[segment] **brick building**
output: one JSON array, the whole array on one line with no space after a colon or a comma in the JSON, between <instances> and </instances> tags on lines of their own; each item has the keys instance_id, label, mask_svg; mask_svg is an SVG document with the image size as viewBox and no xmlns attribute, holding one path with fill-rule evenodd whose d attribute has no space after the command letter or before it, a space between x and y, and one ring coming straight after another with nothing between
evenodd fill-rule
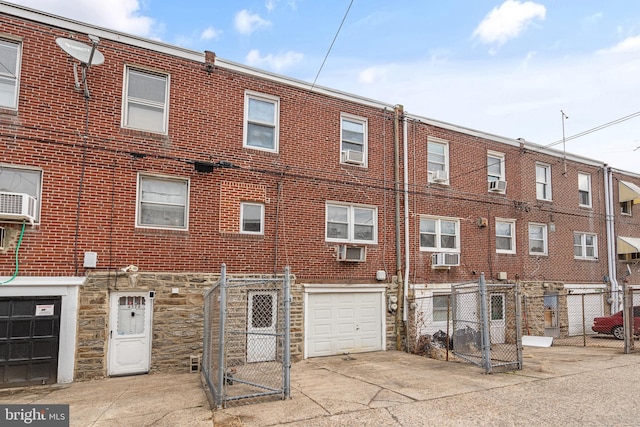
<instances>
[{"instance_id":1,"label":"brick building","mask_svg":"<svg viewBox=\"0 0 640 427\"><path fill-rule=\"evenodd\" d=\"M492 282L552 282L600 287L610 271L606 206L608 168L596 161L406 113L399 106L348 94L229 62L209 52L195 52L0 2L0 148L0 321L5 357L1 367L3 384L61 382L140 372L187 370L190 356L202 351L202 294L215 282L223 262L231 275L281 275L286 265L294 273L291 341L293 359L400 347L410 315L404 298L416 292L432 295L448 291L453 283L477 279L482 271ZM387 309L390 296L400 296L398 311ZM628 217L616 215L616 221L632 227Z\"/></svg>"}]
</instances>

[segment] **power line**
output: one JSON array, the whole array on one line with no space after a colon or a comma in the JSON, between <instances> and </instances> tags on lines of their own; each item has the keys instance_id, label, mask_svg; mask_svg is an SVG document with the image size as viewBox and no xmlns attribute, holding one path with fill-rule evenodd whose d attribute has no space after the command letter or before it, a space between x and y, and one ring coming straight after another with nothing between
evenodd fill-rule
<instances>
[{"instance_id":1,"label":"power line","mask_svg":"<svg viewBox=\"0 0 640 427\"><path fill-rule=\"evenodd\" d=\"M568 141L587 135L611 126L618 124L636 117L640 116L640 111L636 112L601 125L595 127L565 138L564 141ZM563 139L554 142L542 147L547 148L563 143Z\"/></svg>"}]
</instances>

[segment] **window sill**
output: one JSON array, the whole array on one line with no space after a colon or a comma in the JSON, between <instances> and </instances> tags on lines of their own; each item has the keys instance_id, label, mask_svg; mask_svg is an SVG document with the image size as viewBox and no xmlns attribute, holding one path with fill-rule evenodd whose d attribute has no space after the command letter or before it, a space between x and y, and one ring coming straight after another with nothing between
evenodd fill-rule
<instances>
[{"instance_id":1,"label":"window sill","mask_svg":"<svg viewBox=\"0 0 640 427\"><path fill-rule=\"evenodd\" d=\"M541 257L541 256L543 257L547 257L550 255L547 253L529 253L530 256Z\"/></svg>"},{"instance_id":2,"label":"window sill","mask_svg":"<svg viewBox=\"0 0 640 427\"><path fill-rule=\"evenodd\" d=\"M121 127L121 132L127 135L132 136L136 136L144 138L151 139L159 141L168 142L170 139L167 134L153 132L123 127Z\"/></svg>"},{"instance_id":3,"label":"window sill","mask_svg":"<svg viewBox=\"0 0 640 427\"><path fill-rule=\"evenodd\" d=\"M136 227L135 232L136 234L152 236L185 236L185 237L189 236L189 230L176 230L172 229L152 228L148 228Z\"/></svg>"},{"instance_id":4,"label":"window sill","mask_svg":"<svg viewBox=\"0 0 640 427\"><path fill-rule=\"evenodd\" d=\"M265 240L265 235L263 234L251 234L243 233L221 232L220 234L222 237L239 240L247 240L260 241Z\"/></svg>"},{"instance_id":5,"label":"window sill","mask_svg":"<svg viewBox=\"0 0 640 427\"><path fill-rule=\"evenodd\" d=\"M18 111L17 109L13 109L2 107L0 107L0 116L18 116Z\"/></svg>"},{"instance_id":6,"label":"window sill","mask_svg":"<svg viewBox=\"0 0 640 427\"><path fill-rule=\"evenodd\" d=\"M574 257L574 260L578 261L595 262L599 261L599 259L597 258L584 258Z\"/></svg>"}]
</instances>

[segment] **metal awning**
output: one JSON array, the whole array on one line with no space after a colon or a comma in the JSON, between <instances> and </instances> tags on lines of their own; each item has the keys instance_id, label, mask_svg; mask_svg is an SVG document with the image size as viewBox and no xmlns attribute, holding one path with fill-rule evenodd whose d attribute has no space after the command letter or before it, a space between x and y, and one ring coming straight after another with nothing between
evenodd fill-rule
<instances>
[{"instance_id":1,"label":"metal awning","mask_svg":"<svg viewBox=\"0 0 640 427\"><path fill-rule=\"evenodd\" d=\"M640 204L640 186L633 183L621 180L619 183L619 201L620 203L629 201L633 200L635 204Z\"/></svg>"},{"instance_id":2,"label":"metal awning","mask_svg":"<svg viewBox=\"0 0 640 427\"><path fill-rule=\"evenodd\" d=\"M620 254L636 253L640 253L640 238L634 237L625 237L617 236L617 253Z\"/></svg>"}]
</instances>

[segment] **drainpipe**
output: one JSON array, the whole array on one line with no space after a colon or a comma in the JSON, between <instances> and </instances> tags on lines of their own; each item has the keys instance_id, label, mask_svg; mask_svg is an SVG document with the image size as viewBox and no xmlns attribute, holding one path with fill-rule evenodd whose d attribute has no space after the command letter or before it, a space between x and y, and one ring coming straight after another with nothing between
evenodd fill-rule
<instances>
[{"instance_id":1,"label":"drainpipe","mask_svg":"<svg viewBox=\"0 0 640 427\"><path fill-rule=\"evenodd\" d=\"M399 306L396 310L396 317L395 321L396 327L396 350L402 350L402 336L400 332L402 325L402 314L404 311L404 293L402 273L402 261L400 231L400 187L399 138L399 121L400 117L403 113L403 108L401 104L394 107L394 179L395 211L396 261L396 276L398 281L397 288L397 302Z\"/></svg>"},{"instance_id":2,"label":"drainpipe","mask_svg":"<svg viewBox=\"0 0 640 427\"><path fill-rule=\"evenodd\" d=\"M608 267L611 290L611 313L619 312L619 292L617 278L617 271L616 267L617 259L615 240L616 239L613 209L613 182L611 168L607 166L603 166L604 176L605 206L607 245L607 249Z\"/></svg>"},{"instance_id":3,"label":"drainpipe","mask_svg":"<svg viewBox=\"0 0 640 427\"><path fill-rule=\"evenodd\" d=\"M407 325L408 317L408 309L407 304L408 288L410 269L410 242L409 235L410 231L409 216L409 190L408 185L409 180L408 173L408 134L407 130L408 126L406 117L403 117L403 147L404 187L403 196L404 194L404 217L405 239L405 265L404 288L403 315L403 319L405 326L405 331L408 340L408 329Z\"/></svg>"}]
</instances>

